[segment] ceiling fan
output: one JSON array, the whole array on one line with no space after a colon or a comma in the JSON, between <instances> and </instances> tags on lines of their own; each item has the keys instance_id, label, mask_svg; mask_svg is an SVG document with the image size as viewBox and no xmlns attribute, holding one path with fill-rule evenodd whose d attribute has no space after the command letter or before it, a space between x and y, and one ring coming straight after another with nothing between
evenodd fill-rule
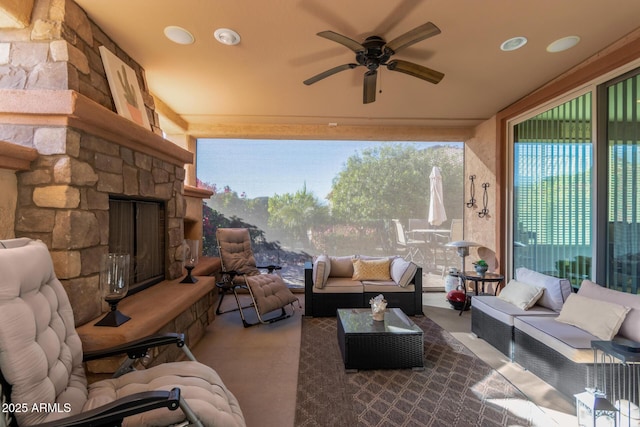
<instances>
[{"instance_id":1,"label":"ceiling fan","mask_svg":"<svg viewBox=\"0 0 640 427\"><path fill-rule=\"evenodd\" d=\"M389 60L392 56L402 49L440 33L440 29L430 21L411 30L387 43L381 36L371 36L366 38L363 43L359 43L347 37L332 31L324 31L317 34L317 35L341 44L355 52L356 63L343 64L325 71L304 81L304 85L310 85L339 72L360 66L364 66L369 70L364 73L363 104L375 102L375 97L377 77L377 71L380 66L386 66L388 70L401 72L427 81L436 84L442 80L444 74L435 70L407 61L397 59Z\"/></svg>"}]
</instances>

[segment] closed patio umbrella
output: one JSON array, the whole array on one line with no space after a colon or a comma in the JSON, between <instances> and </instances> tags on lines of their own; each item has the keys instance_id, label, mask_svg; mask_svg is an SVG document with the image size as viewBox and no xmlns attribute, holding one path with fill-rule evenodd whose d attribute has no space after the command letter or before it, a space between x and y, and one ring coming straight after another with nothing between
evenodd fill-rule
<instances>
[{"instance_id":1,"label":"closed patio umbrella","mask_svg":"<svg viewBox=\"0 0 640 427\"><path fill-rule=\"evenodd\" d=\"M440 168L436 166L434 166L429 177L430 179L430 198L428 218L428 222L433 226L438 226L447 220L443 199L442 178Z\"/></svg>"}]
</instances>

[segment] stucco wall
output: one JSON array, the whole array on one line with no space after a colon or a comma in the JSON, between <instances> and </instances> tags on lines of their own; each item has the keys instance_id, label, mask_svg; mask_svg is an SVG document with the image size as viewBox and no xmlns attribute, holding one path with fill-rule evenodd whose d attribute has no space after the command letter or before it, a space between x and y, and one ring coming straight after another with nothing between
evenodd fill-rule
<instances>
[{"instance_id":1,"label":"stucco wall","mask_svg":"<svg viewBox=\"0 0 640 427\"><path fill-rule=\"evenodd\" d=\"M499 237L496 233L497 220L500 214L498 210L497 197L499 193L498 182L499 158L497 150L496 118L494 117L479 125L475 130L475 136L465 142L465 208L464 212L465 230L464 236L466 240L474 241L496 252L500 244ZM466 203L470 201L471 195L469 175L475 175L475 205L471 208L466 207ZM484 208L482 183L487 183L487 206L488 214L482 217L477 214ZM473 261L478 259L476 247L471 252L469 260Z\"/></svg>"}]
</instances>

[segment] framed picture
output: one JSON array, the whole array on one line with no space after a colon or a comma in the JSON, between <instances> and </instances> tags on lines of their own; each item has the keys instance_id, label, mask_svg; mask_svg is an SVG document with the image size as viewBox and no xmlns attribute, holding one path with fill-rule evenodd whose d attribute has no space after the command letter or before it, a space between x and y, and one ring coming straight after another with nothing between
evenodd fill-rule
<instances>
[{"instance_id":1,"label":"framed picture","mask_svg":"<svg viewBox=\"0 0 640 427\"><path fill-rule=\"evenodd\" d=\"M133 69L126 64L119 58L105 47L100 45L99 49L111 92L118 114L150 130L150 124L146 112L141 92L136 75Z\"/></svg>"}]
</instances>

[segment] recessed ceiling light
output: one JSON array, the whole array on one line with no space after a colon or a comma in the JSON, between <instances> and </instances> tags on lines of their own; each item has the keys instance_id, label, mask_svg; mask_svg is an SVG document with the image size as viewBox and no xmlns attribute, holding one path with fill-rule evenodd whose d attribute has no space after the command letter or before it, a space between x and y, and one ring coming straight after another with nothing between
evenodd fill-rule
<instances>
[{"instance_id":1,"label":"recessed ceiling light","mask_svg":"<svg viewBox=\"0 0 640 427\"><path fill-rule=\"evenodd\" d=\"M500 49L504 51L512 51L520 48L525 45L528 41L526 37L518 36L519 37L514 37L505 41L500 45Z\"/></svg>"},{"instance_id":2,"label":"recessed ceiling light","mask_svg":"<svg viewBox=\"0 0 640 427\"><path fill-rule=\"evenodd\" d=\"M165 36L170 40L176 43L185 45L192 44L195 40L193 35L190 32L183 28L178 26L167 26L164 30Z\"/></svg>"},{"instance_id":3,"label":"recessed ceiling light","mask_svg":"<svg viewBox=\"0 0 640 427\"><path fill-rule=\"evenodd\" d=\"M240 35L236 32L230 29L225 28L222 28L215 30L214 35L215 39L221 43L227 45L237 45L240 41Z\"/></svg>"},{"instance_id":4,"label":"recessed ceiling light","mask_svg":"<svg viewBox=\"0 0 640 427\"><path fill-rule=\"evenodd\" d=\"M580 40L580 36L569 36L557 40L548 45L546 49L547 51L552 53L564 51L569 49L573 47L578 44Z\"/></svg>"}]
</instances>

